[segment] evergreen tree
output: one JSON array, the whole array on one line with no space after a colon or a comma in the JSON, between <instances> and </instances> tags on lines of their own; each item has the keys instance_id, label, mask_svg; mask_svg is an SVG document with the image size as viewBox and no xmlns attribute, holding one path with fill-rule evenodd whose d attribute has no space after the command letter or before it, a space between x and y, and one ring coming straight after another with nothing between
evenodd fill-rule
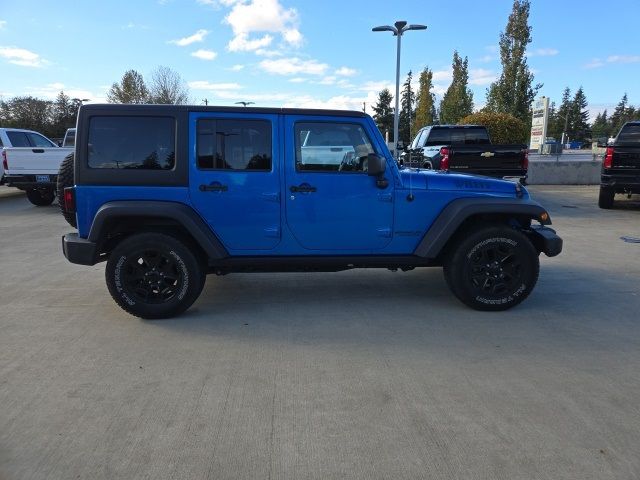
<instances>
[{"instance_id":1,"label":"evergreen tree","mask_svg":"<svg viewBox=\"0 0 640 480\"><path fill-rule=\"evenodd\" d=\"M416 102L415 125L412 131L416 132L421 128L427 125L431 125L434 123L435 105L435 96L432 92L433 84L433 73L430 69L425 67L421 73L419 79L419 88L416 97Z\"/></svg>"},{"instance_id":2,"label":"evergreen tree","mask_svg":"<svg viewBox=\"0 0 640 480\"><path fill-rule=\"evenodd\" d=\"M412 141L412 135L415 130L413 127L415 122L415 112L413 107L415 103L416 96L411 86L412 78L412 72L409 70L407 78L402 88L400 103L399 134L399 140L407 144Z\"/></svg>"},{"instance_id":3,"label":"evergreen tree","mask_svg":"<svg viewBox=\"0 0 640 480\"><path fill-rule=\"evenodd\" d=\"M113 83L112 86L107 94L107 98L110 103L143 104L148 101L149 92L146 86L142 75L134 70L128 70L123 76L120 83Z\"/></svg>"},{"instance_id":4,"label":"evergreen tree","mask_svg":"<svg viewBox=\"0 0 640 480\"><path fill-rule=\"evenodd\" d=\"M566 133L569 127L570 113L572 106L572 101L570 88L566 87L563 92L562 99L560 106L554 114L554 116L550 118L549 122L548 134L552 134L558 141L562 141L562 133L565 132L565 141L566 139Z\"/></svg>"},{"instance_id":5,"label":"evergreen tree","mask_svg":"<svg viewBox=\"0 0 640 480\"><path fill-rule=\"evenodd\" d=\"M589 118L589 114L587 109L588 103L582 87L582 85L576 92L571 104L569 119L570 124L569 133L571 139L583 142L586 142L591 136L590 127L588 122Z\"/></svg>"},{"instance_id":6,"label":"evergreen tree","mask_svg":"<svg viewBox=\"0 0 640 480\"><path fill-rule=\"evenodd\" d=\"M453 70L453 79L440 104L440 121L444 124L455 124L462 118L473 113L473 95L471 91L468 87L468 58L461 59L457 51L454 51L452 66Z\"/></svg>"},{"instance_id":7,"label":"evergreen tree","mask_svg":"<svg viewBox=\"0 0 640 480\"><path fill-rule=\"evenodd\" d=\"M627 93L625 93L622 98L620 102L619 102L610 118L610 134L615 136L625 122L628 121L628 115L629 111L628 106L628 100Z\"/></svg>"},{"instance_id":8,"label":"evergreen tree","mask_svg":"<svg viewBox=\"0 0 640 480\"><path fill-rule=\"evenodd\" d=\"M502 72L498 80L491 84L487 92L487 104L486 109L489 111L507 113L511 114L528 124L531 119L531 105L538 91L543 85L539 84L533 85L534 76L530 71L527 63L526 52L527 45L532 42L531 28L528 24L530 5L529 0L514 0L512 11L509 17L505 31L500 34L500 52L502 68Z\"/></svg>"},{"instance_id":9,"label":"evergreen tree","mask_svg":"<svg viewBox=\"0 0 640 480\"><path fill-rule=\"evenodd\" d=\"M71 128L75 126L78 107L79 107L78 103L82 103L77 99L73 100L62 91L61 90L52 106L52 113L53 129L56 131L54 136L58 137L63 136L67 128Z\"/></svg>"},{"instance_id":10,"label":"evergreen tree","mask_svg":"<svg viewBox=\"0 0 640 480\"><path fill-rule=\"evenodd\" d=\"M372 107L374 111L373 117L383 137L388 130L392 136L393 132L393 122L394 118L392 105L393 97L389 89L386 88L379 92L377 104Z\"/></svg>"},{"instance_id":11,"label":"evergreen tree","mask_svg":"<svg viewBox=\"0 0 640 480\"><path fill-rule=\"evenodd\" d=\"M605 109L602 113L597 115L591 127L593 140L606 141L611 134L610 131L610 127L607 115L607 110Z\"/></svg>"}]
</instances>

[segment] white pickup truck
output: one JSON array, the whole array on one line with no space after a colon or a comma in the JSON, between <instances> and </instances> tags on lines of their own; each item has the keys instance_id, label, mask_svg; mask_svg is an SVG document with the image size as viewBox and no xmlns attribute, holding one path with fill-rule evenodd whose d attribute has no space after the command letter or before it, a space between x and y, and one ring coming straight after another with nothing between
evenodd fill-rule
<instances>
[{"instance_id":1,"label":"white pickup truck","mask_svg":"<svg viewBox=\"0 0 640 480\"><path fill-rule=\"evenodd\" d=\"M36 132L28 130L11 128L0 128L0 146L2 165L0 177L5 184L25 191L30 202L38 206L50 205L55 198L56 183L59 168L64 157L73 152L73 148L61 148L44 136Z\"/></svg>"}]
</instances>

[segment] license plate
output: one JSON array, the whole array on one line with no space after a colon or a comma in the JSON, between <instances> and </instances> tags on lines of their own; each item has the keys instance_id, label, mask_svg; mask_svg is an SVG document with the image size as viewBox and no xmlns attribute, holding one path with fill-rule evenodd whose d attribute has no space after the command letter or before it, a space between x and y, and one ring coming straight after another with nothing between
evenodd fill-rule
<instances>
[{"instance_id":1,"label":"license plate","mask_svg":"<svg viewBox=\"0 0 640 480\"><path fill-rule=\"evenodd\" d=\"M36 182L49 182L50 180L50 179L49 175L36 175Z\"/></svg>"}]
</instances>

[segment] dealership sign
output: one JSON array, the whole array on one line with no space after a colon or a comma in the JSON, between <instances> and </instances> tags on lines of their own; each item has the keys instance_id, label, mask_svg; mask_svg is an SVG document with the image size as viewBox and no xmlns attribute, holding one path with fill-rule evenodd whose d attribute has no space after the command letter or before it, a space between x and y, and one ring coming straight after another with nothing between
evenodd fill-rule
<instances>
[{"instance_id":1,"label":"dealership sign","mask_svg":"<svg viewBox=\"0 0 640 480\"><path fill-rule=\"evenodd\" d=\"M540 150L545 140L547 132L549 105L549 98L544 96L534 102L530 140L530 150Z\"/></svg>"}]
</instances>

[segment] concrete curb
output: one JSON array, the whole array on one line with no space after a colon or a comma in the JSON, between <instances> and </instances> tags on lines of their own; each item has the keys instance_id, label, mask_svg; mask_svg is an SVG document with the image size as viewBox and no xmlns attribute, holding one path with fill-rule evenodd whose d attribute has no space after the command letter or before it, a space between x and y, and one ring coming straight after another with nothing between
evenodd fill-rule
<instances>
[{"instance_id":1,"label":"concrete curb","mask_svg":"<svg viewBox=\"0 0 640 480\"><path fill-rule=\"evenodd\" d=\"M529 166L527 182L532 185L597 185L600 183L601 165L601 161L563 161L557 162L530 162Z\"/></svg>"}]
</instances>

